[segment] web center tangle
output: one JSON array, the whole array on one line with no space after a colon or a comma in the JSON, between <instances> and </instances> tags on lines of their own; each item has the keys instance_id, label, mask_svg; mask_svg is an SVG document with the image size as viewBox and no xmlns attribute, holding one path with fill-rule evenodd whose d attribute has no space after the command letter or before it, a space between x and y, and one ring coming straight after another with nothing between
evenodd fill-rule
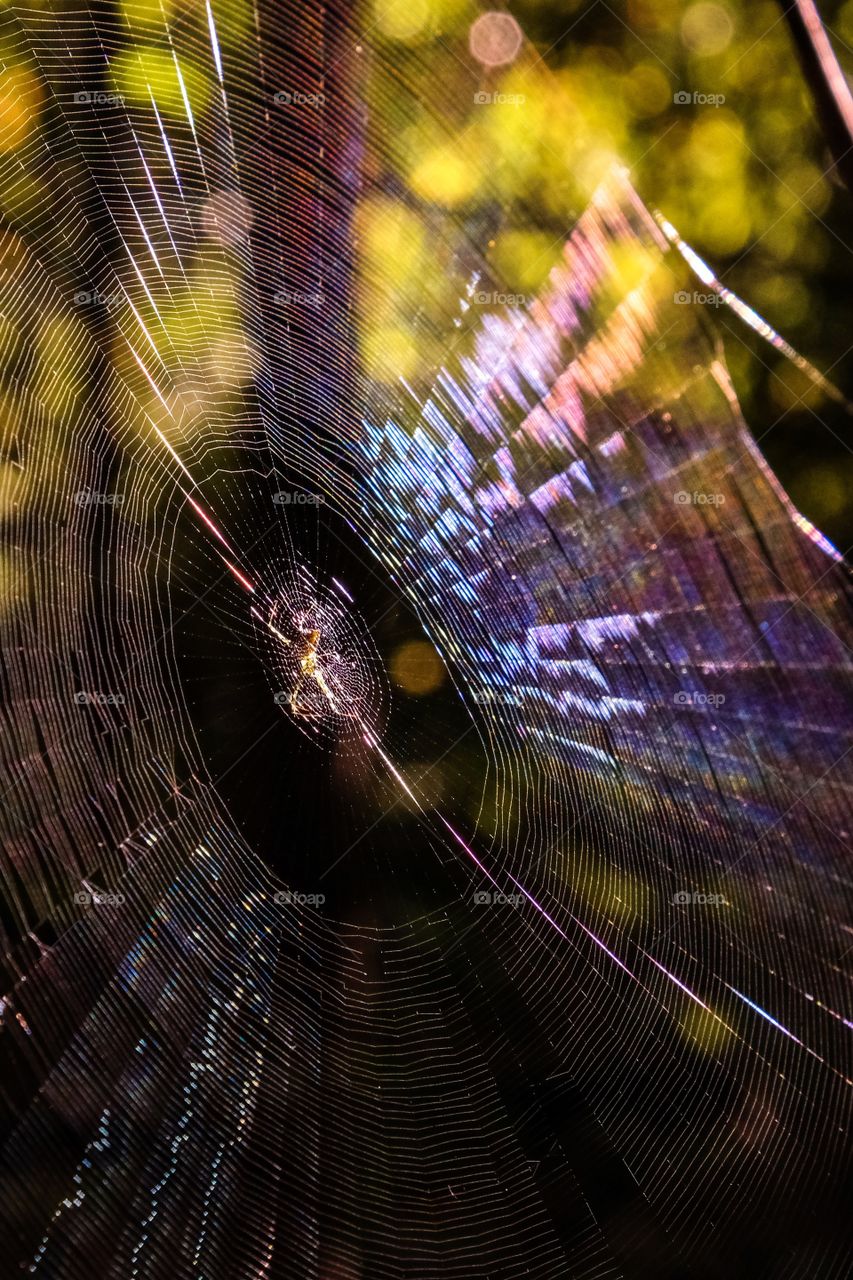
<instances>
[{"instance_id":1,"label":"web center tangle","mask_svg":"<svg viewBox=\"0 0 853 1280\"><path fill-rule=\"evenodd\" d=\"M305 566L299 566L291 582L279 589L271 606L252 609L273 686L273 701L300 730L313 739L337 743L381 734L390 695L383 665L368 628L346 589L333 578L322 584Z\"/></svg>"}]
</instances>

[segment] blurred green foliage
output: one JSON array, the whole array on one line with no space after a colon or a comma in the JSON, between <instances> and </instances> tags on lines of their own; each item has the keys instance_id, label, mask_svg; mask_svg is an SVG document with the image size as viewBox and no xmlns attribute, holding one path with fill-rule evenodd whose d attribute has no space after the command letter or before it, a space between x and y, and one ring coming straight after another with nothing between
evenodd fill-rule
<instances>
[{"instance_id":1,"label":"blurred green foliage","mask_svg":"<svg viewBox=\"0 0 853 1280\"><path fill-rule=\"evenodd\" d=\"M626 162L645 201L660 209L725 282L843 388L851 319L850 195L836 178L778 3L741 0L617 0L612 4L562 0L517 0L509 8L530 41L508 65L487 67L471 55L470 26L481 10L467 0L373 0L374 28L401 72L396 82L376 77L373 124L383 149L390 139L396 191L362 210L367 370L382 381L428 369L447 341L439 319L448 313L447 275L435 270L438 247L448 239L447 224L430 237L422 208L443 207L465 236L491 217L490 263L505 286L528 296L541 285L580 209L614 160ZM725 310L716 309L733 377L754 434L799 507L846 550L853 538L849 497L853 472L847 416ZM853 1L821 7L842 64L853 69ZM375 252L390 241L401 252ZM435 344L425 339L431 323L437 331ZM413 327L412 299L421 300ZM499 215L487 206L497 195Z\"/></svg>"},{"instance_id":2,"label":"blurred green foliage","mask_svg":"<svg viewBox=\"0 0 853 1280\"><path fill-rule=\"evenodd\" d=\"M727 284L844 388L851 313L850 195L836 178L776 0L514 0L509 9L528 41L503 61L474 56L470 33L485 9L471 0L364 0L364 28L383 55L382 74L370 75L375 58L365 59L372 155L356 222L362 357L367 374L381 383L431 375L459 336L460 280L492 277L504 289L528 298L543 284L580 210L613 162L626 162L644 199L662 211ZM715 308L736 386L755 436L799 507L845 549L853 540L849 418L728 312ZM216 99L205 9L182 0L119 0L110 17L114 30L104 87L124 98L130 111L157 111L168 128L186 127L187 105L202 129ZM0 209L11 224L39 236L43 224L61 215L61 193L48 192L39 178L40 125L49 107L40 75L4 40L0 46ZM241 347L238 316L225 294L213 296L204 260L189 272L198 282L156 314L145 306L145 323L185 362L206 342L210 367L231 370L238 386L251 375L252 355ZM253 22L247 0L217 0L213 7L225 58L237 58ZM853 70L853 0L821 6L843 65ZM54 402L77 392L78 373L72 370L41 379ZM334 103L327 104L328 129L335 128Z\"/></svg>"}]
</instances>

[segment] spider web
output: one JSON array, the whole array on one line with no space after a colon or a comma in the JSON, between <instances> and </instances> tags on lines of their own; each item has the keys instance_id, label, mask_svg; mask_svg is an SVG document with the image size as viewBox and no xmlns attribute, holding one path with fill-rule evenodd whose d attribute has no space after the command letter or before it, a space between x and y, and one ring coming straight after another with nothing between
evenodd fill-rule
<instances>
[{"instance_id":1,"label":"spider web","mask_svg":"<svg viewBox=\"0 0 853 1280\"><path fill-rule=\"evenodd\" d=\"M171 11L14 6L4 11L3 51L41 130L3 156L4 475L3 1243L10 1267L46 1277L518 1277L847 1276L843 1189L849 1118L849 585L837 553L793 510L749 438L714 332L678 298L685 267L619 168L592 191L541 293L514 305L487 249L497 227L514 224L490 171L477 217L422 199L384 222L390 258L423 235L430 265L416 296L374 277L365 207L391 209L398 137L377 136L377 103L390 104L404 132L426 99L437 136L449 133L463 105L440 97L343 6ZM388 693L383 626L389 613L430 640L445 667L448 694L427 713ZM372 350L371 309L390 305L415 334L418 362L387 331ZM252 839L237 811L273 808L277 822ZM274 743L275 773L252 780L255 741Z\"/></svg>"}]
</instances>

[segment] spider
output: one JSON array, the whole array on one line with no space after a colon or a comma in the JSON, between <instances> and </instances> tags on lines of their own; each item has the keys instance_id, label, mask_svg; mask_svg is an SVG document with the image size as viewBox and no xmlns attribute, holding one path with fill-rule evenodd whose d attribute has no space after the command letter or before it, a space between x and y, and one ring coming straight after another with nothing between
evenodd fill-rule
<instances>
[{"instance_id":1,"label":"spider","mask_svg":"<svg viewBox=\"0 0 853 1280\"><path fill-rule=\"evenodd\" d=\"M335 713L338 709L334 697L319 662L318 649L321 633L316 627L302 637L304 641L299 652L299 668L300 672L290 698L290 706L294 714L303 714L298 705L299 695L307 680L314 679Z\"/></svg>"}]
</instances>

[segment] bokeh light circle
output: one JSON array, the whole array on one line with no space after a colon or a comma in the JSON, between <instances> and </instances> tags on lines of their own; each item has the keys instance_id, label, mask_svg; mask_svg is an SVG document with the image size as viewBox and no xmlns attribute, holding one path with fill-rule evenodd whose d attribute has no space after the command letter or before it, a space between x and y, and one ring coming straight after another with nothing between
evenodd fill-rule
<instances>
[{"instance_id":1,"label":"bokeh light circle","mask_svg":"<svg viewBox=\"0 0 853 1280\"><path fill-rule=\"evenodd\" d=\"M703 1L692 5L686 11L681 22L681 34L683 42L690 51L700 56L712 56L723 52L730 44L734 31L733 21L727 9L721 5Z\"/></svg>"},{"instance_id":2,"label":"bokeh light circle","mask_svg":"<svg viewBox=\"0 0 853 1280\"><path fill-rule=\"evenodd\" d=\"M482 15L472 24L469 34L469 48L474 58L484 66L493 67L509 64L518 56L523 40L523 33L516 19L506 12L491 11Z\"/></svg>"}]
</instances>

